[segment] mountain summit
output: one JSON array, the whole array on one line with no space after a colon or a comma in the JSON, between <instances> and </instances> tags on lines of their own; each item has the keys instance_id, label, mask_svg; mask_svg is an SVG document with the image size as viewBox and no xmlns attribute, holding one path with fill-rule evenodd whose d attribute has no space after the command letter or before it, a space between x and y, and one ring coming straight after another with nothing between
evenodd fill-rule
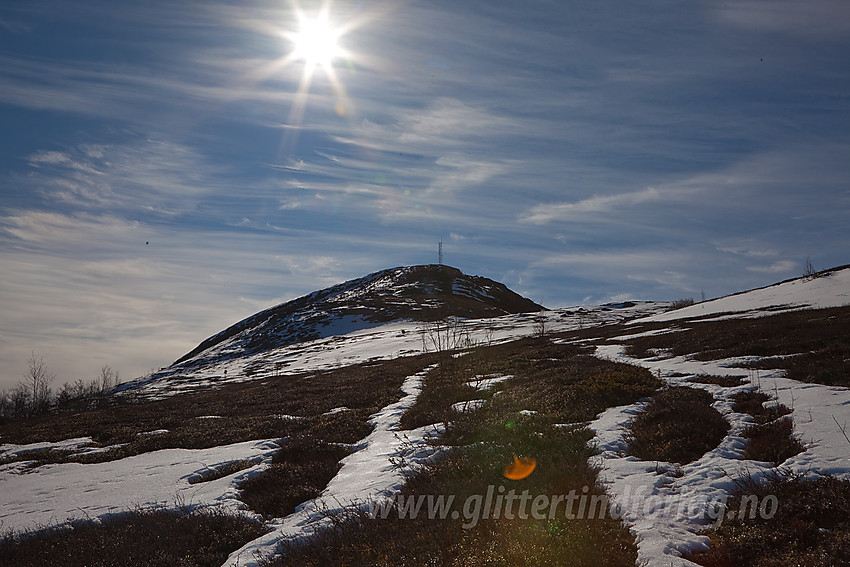
<instances>
[{"instance_id":1,"label":"mountain summit","mask_svg":"<svg viewBox=\"0 0 850 567\"><path fill-rule=\"evenodd\" d=\"M435 321L450 316L466 318L485 318L510 314L540 311L543 307L509 289L503 284L483 277L466 275L456 268L443 265L420 265L386 269L318 291L260 312L237 323L204 341L174 364L180 364L195 359L199 362L208 356L236 358L295 343L343 334L397 320Z\"/></svg>"}]
</instances>

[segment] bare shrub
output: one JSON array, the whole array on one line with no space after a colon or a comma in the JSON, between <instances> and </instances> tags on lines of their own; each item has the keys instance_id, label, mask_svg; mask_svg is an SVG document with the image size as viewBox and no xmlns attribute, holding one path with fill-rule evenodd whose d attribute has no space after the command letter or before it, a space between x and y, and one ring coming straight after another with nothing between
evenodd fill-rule
<instances>
[{"instance_id":1,"label":"bare shrub","mask_svg":"<svg viewBox=\"0 0 850 567\"><path fill-rule=\"evenodd\" d=\"M694 305L696 301L692 298L681 298L683 299L676 300L671 303L669 310L675 310Z\"/></svg>"},{"instance_id":2,"label":"bare shrub","mask_svg":"<svg viewBox=\"0 0 850 567\"><path fill-rule=\"evenodd\" d=\"M533 328L533 336L538 337L544 337L547 332L547 319L545 315L541 314L535 318L535 322Z\"/></svg>"},{"instance_id":3,"label":"bare shrub","mask_svg":"<svg viewBox=\"0 0 850 567\"><path fill-rule=\"evenodd\" d=\"M817 277L817 270L815 269L810 257L806 257L804 264L803 273L803 278L811 279Z\"/></svg>"},{"instance_id":4,"label":"bare shrub","mask_svg":"<svg viewBox=\"0 0 850 567\"><path fill-rule=\"evenodd\" d=\"M28 361L28 367L21 384L27 391L29 396L27 410L24 414L31 415L43 413L49 409L52 401L52 396L51 385L55 378L55 375L48 371L42 356L37 358L33 352Z\"/></svg>"}]
</instances>

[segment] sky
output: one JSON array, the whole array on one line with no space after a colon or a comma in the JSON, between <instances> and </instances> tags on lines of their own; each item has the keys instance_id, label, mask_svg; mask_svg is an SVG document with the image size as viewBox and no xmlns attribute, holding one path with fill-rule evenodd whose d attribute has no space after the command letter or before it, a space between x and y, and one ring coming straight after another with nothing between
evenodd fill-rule
<instances>
[{"instance_id":1,"label":"sky","mask_svg":"<svg viewBox=\"0 0 850 567\"><path fill-rule=\"evenodd\" d=\"M807 258L819 269L850 263L850 4L844 0L633 1L627 2L468 0L307 2L280 0L3 0L0 17L0 391L20 381L32 353L44 359L56 382L94 378L105 363L127 380L171 363L207 337L258 311L323 287L391 266L435 263L442 239L445 263L498 281L548 307L631 299L666 300L720 296L801 275ZM320 56L306 49L301 30L325 20L337 47Z\"/></svg>"}]
</instances>

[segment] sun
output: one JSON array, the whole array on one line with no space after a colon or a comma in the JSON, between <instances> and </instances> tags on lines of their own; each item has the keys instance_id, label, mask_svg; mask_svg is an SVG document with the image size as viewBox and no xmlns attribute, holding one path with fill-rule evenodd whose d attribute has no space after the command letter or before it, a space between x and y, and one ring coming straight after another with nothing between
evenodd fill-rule
<instances>
[{"instance_id":1,"label":"sun","mask_svg":"<svg viewBox=\"0 0 850 567\"><path fill-rule=\"evenodd\" d=\"M294 48L292 55L293 59L304 60L308 67L320 66L329 70L334 59L341 57L343 53L338 43L341 33L332 27L326 14L321 14L313 18L301 17L299 29L292 37Z\"/></svg>"}]
</instances>

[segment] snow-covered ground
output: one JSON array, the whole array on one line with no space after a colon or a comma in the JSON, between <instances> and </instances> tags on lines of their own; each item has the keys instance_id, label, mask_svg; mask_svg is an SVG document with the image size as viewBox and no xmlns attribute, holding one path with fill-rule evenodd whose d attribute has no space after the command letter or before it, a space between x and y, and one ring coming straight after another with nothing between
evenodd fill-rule
<instances>
[{"instance_id":1,"label":"snow-covered ground","mask_svg":"<svg viewBox=\"0 0 850 567\"><path fill-rule=\"evenodd\" d=\"M13 463L0 469L0 521L4 529L29 530L61 524L69 520L92 518L123 512L136 508L162 507L171 508L183 505L194 507L214 506L231 511L244 511L247 507L238 499L237 485L260 471L279 447L275 440L260 440L204 449L166 449L109 462L93 464L68 463L45 465L27 471L25 463ZM252 460L258 462L256 466L224 478L190 485L190 478L237 460Z\"/></svg>"},{"instance_id":2,"label":"snow-covered ground","mask_svg":"<svg viewBox=\"0 0 850 567\"><path fill-rule=\"evenodd\" d=\"M783 311L797 310L807 308L822 308L837 307L850 304L850 268L844 268L816 278L800 278L750 291L727 296L671 311L658 313L645 318L633 320L632 324L673 320L720 315L736 317L772 314Z\"/></svg>"}]
</instances>

